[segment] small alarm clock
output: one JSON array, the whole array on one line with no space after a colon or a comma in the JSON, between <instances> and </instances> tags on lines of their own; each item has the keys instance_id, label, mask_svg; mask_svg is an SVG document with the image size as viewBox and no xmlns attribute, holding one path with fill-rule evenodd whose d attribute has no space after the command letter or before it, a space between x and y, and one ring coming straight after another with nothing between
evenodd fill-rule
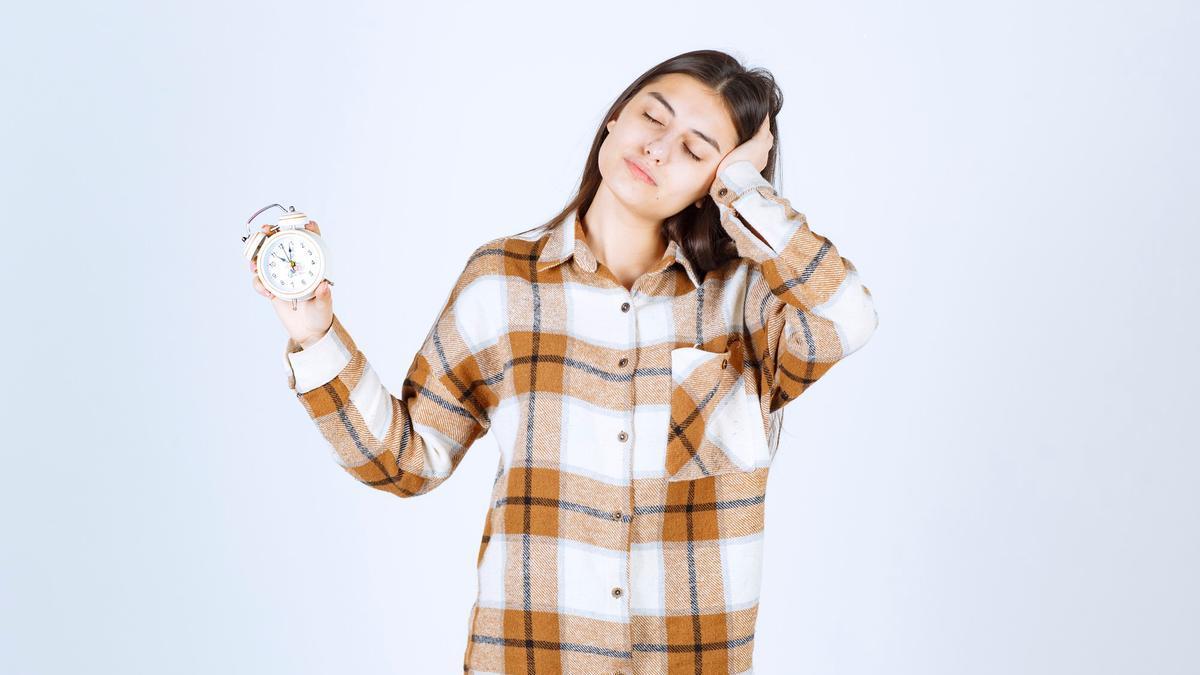
<instances>
[{"instance_id":1,"label":"small alarm clock","mask_svg":"<svg viewBox=\"0 0 1200 675\"><path fill-rule=\"evenodd\" d=\"M257 275L262 283L276 298L292 302L293 310L297 309L297 302L314 298L316 287L329 276L329 251L321 236L315 232L305 229L309 219L305 213L296 211L294 206L285 208L279 204L271 204L255 212L247 222L247 234L241 239L244 243L243 255L248 261L258 258ZM251 233L250 224L261 212L276 206L286 213L267 233L260 228Z\"/></svg>"}]
</instances>

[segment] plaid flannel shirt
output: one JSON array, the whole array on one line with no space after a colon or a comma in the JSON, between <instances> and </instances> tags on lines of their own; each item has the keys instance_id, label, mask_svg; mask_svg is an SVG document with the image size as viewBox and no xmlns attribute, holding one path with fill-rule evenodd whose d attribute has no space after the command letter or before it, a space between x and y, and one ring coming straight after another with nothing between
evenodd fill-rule
<instances>
[{"instance_id":1,"label":"plaid flannel shirt","mask_svg":"<svg viewBox=\"0 0 1200 675\"><path fill-rule=\"evenodd\" d=\"M723 167L710 191L741 257L700 280L681 249L671 241L661 259L627 290L588 248L577 212L540 236L516 234L491 240L473 251L407 373L397 398L388 391L336 313L327 335L305 349L288 339L289 385L330 445L337 463L359 482L401 497L421 496L447 480L476 439L491 431L500 454L477 560L477 598L470 613L463 667L465 674L751 673L762 558L765 487L774 451L773 416L872 335L879 321L870 294L850 262L772 187L748 160Z\"/></svg>"}]
</instances>

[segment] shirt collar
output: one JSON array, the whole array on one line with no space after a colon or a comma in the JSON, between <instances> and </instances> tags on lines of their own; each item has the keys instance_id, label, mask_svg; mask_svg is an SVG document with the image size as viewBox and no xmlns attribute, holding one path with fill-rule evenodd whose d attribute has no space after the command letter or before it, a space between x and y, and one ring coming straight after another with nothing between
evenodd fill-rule
<instances>
[{"instance_id":1,"label":"shirt collar","mask_svg":"<svg viewBox=\"0 0 1200 675\"><path fill-rule=\"evenodd\" d=\"M582 222L577 208L569 213L552 228L538 256L537 269L540 272L555 266L573 256L577 264L585 271L596 272L598 261L586 242ZM673 240L669 240L664 254L650 271L658 272L675 263L679 263L684 269L688 278L697 288L700 284L693 267L680 246Z\"/></svg>"}]
</instances>

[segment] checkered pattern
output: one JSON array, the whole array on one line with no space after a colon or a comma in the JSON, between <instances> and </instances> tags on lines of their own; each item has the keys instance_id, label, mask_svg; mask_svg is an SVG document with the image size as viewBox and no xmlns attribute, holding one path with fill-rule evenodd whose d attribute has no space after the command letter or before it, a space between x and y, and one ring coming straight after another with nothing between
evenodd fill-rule
<instances>
[{"instance_id":1,"label":"checkered pattern","mask_svg":"<svg viewBox=\"0 0 1200 675\"><path fill-rule=\"evenodd\" d=\"M478 555L478 596L471 613L463 667L466 673L544 674L557 673L750 673L760 587L765 489L775 447L771 419L840 360L863 345L878 325L870 294L849 262L771 187L748 161L723 168L711 192L741 257L700 280L676 243L628 292L586 246L583 224L575 213L541 236L516 234L487 242L472 253L395 396L385 388L338 315L327 335L305 350L289 340L285 354L296 395L331 447L337 463L365 485L403 497L425 494L447 480L472 444L489 430L499 446L499 463Z\"/></svg>"}]
</instances>

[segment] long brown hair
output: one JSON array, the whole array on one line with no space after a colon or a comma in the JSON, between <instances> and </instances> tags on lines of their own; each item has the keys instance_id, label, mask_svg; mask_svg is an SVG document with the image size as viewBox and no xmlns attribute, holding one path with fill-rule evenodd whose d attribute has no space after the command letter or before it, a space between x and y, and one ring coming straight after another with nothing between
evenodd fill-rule
<instances>
[{"instance_id":1,"label":"long brown hair","mask_svg":"<svg viewBox=\"0 0 1200 675\"><path fill-rule=\"evenodd\" d=\"M782 107L782 94L770 72L762 68L747 68L729 54L715 50L697 50L680 54L655 65L636 79L618 96L601 121L583 169L578 191L558 214L527 232L550 229L574 210L584 213L591 204L602 181L598 160L600 148L608 133L606 123L616 117L637 92L660 77L672 73L689 74L717 93L725 104L735 128L739 145L753 137L765 117L770 116L770 130L775 139L762 174L766 180L774 182L779 136L775 118ZM700 209L690 204L680 212L663 220L661 232L664 238L677 242L692 263L698 278L702 280L709 270L718 268L738 256L733 242L720 224L719 210L715 202L705 196Z\"/></svg>"}]
</instances>

